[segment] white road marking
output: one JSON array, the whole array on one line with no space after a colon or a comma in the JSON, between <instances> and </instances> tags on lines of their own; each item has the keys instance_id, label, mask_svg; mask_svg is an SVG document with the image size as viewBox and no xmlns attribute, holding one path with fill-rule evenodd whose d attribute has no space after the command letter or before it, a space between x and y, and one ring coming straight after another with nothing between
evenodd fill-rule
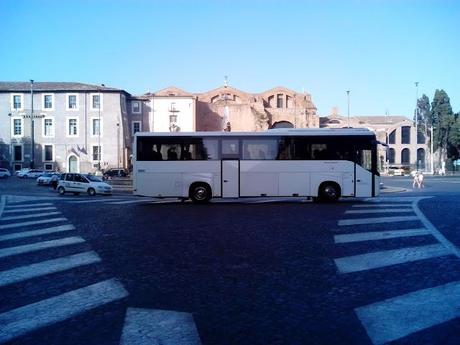
<instances>
[{"instance_id":1,"label":"white road marking","mask_svg":"<svg viewBox=\"0 0 460 345\"><path fill-rule=\"evenodd\" d=\"M133 308L128 308L123 329L120 345L145 345L156 344L173 345L177 344L184 345L197 345L201 344L197 330L192 315L188 313L163 310L153 310Z\"/></svg>"},{"instance_id":2,"label":"white road marking","mask_svg":"<svg viewBox=\"0 0 460 345\"><path fill-rule=\"evenodd\" d=\"M22 231L4 235L0 235L0 242L15 239L30 237L49 234L57 232L73 230L76 228L73 225L69 224L66 225L64 225L52 227L29 231Z\"/></svg>"},{"instance_id":3,"label":"white road marking","mask_svg":"<svg viewBox=\"0 0 460 345\"><path fill-rule=\"evenodd\" d=\"M379 197L377 198L366 198L365 201L371 203L378 203L397 202L410 202L419 201L420 199L427 198L425 197Z\"/></svg>"},{"instance_id":4,"label":"white road marking","mask_svg":"<svg viewBox=\"0 0 460 345\"><path fill-rule=\"evenodd\" d=\"M141 200L128 200L122 201L108 202L108 204L119 205L124 204L139 203L143 203L152 202L152 200L145 200L139 199Z\"/></svg>"},{"instance_id":5,"label":"white road marking","mask_svg":"<svg viewBox=\"0 0 460 345\"><path fill-rule=\"evenodd\" d=\"M345 214L358 214L377 213L404 213L413 212L412 206L407 208L403 208L395 209L391 208L377 209L367 209L353 210L349 210L345 211Z\"/></svg>"},{"instance_id":6,"label":"white road marking","mask_svg":"<svg viewBox=\"0 0 460 345\"><path fill-rule=\"evenodd\" d=\"M417 291L404 295L354 309L357 315L361 321L374 345L384 344L401 338L413 333L442 323L451 320L460 316L460 281L456 281L444 285Z\"/></svg>"},{"instance_id":7,"label":"white road marking","mask_svg":"<svg viewBox=\"0 0 460 345\"><path fill-rule=\"evenodd\" d=\"M56 296L48 299L31 304L0 314L0 344L30 332L55 323L60 322L86 311L108 303L116 301L126 297L128 293L120 283L114 279L110 279Z\"/></svg>"},{"instance_id":8,"label":"white road marking","mask_svg":"<svg viewBox=\"0 0 460 345\"><path fill-rule=\"evenodd\" d=\"M67 202L71 204L92 203L100 203L116 201L122 201L123 199L102 198L100 199L92 199L73 201L72 201Z\"/></svg>"},{"instance_id":9,"label":"white road marking","mask_svg":"<svg viewBox=\"0 0 460 345\"><path fill-rule=\"evenodd\" d=\"M336 235L335 234L334 239L335 243L347 243L364 241L379 240L394 238L405 237L417 236L424 235L431 235L431 233L428 229L422 228L418 229L393 230L389 231L369 232L348 234Z\"/></svg>"},{"instance_id":10,"label":"white road marking","mask_svg":"<svg viewBox=\"0 0 460 345\"><path fill-rule=\"evenodd\" d=\"M432 258L441 256L452 255L454 254L441 244L432 244L423 246L402 248L394 250L388 250L363 254L345 257L334 259L336 265L340 273L348 273L369 270L399 264Z\"/></svg>"},{"instance_id":11,"label":"white road marking","mask_svg":"<svg viewBox=\"0 0 460 345\"><path fill-rule=\"evenodd\" d=\"M37 213L25 215L14 216L2 217L1 220L4 221L14 220L23 219L35 218L42 217L46 217L60 214L62 213L57 211L55 212L47 212Z\"/></svg>"},{"instance_id":12,"label":"white road marking","mask_svg":"<svg viewBox=\"0 0 460 345\"><path fill-rule=\"evenodd\" d=\"M46 219L44 220L32 221L16 223L3 225L0 225L0 230L4 229L8 229L25 226L42 224L56 222L67 221L67 218L61 217L59 218Z\"/></svg>"},{"instance_id":13,"label":"white road marking","mask_svg":"<svg viewBox=\"0 0 460 345\"><path fill-rule=\"evenodd\" d=\"M21 254L36 251L50 248L63 246L81 243L86 241L82 237L68 237L61 239L40 242L24 245L4 248L0 249L0 258Z\"/></svg>"},{"instance_id":14,"label":"white road marking","mask_svg":"<svg viewBox=\"0 0 460 345\"><path fill-rule=\"evenodd\" d=\"M27 212L46 211L52 210L56 210L56 207L41 207L39 208L25 208L9 209L4 211L4 213L14 213Z\"/></svg>"},{"instance_id":15,"label":"white road marking","mask_svg":"<svg viewBox=\"0 0 460 345\"><path fill-rule=\"evenodd\" d=\"M396 203L391 204L379 203L375 203L373 204L360 204L352 205L352 207L361 208L370 208L389 207L411 207L412 205L412 203L402 203L394 204Z\"/></svg>"},{"instance_id":16,"label":"white road marking","mask_svg":"<svg viewBox=\"0 0 460 345\"><path fill-rule=\"evenodd\" d=\"M69 256L33 264L26 266L19 267L9 270L0 272L0 287L37 277L53 273L67 270L81 266L95 263L101 261L100 257L94 252L85 252Z\"/></svg>"},{"instance_id":17,"label":"white road marking","mask_svg":"<svg viewBox=\"0 0 460 345\"><path fill-rule=\"evenodd\" d=\"M6 209L19 208L37 207L47 206L51 206L54 204L50 203L38 203L34 204L30 204L12 205L8 205L7 204Z\"/></svg>"},{"instance_id":18,"label":"white road marking","mask_svg":"<svg viewBox=\"0 0 460 345\"><path fill-rule=\"evenodd\" d=\"M396 216L392 217L386 217L364 218L356 218L339 220L338 223L339 226L356 225L381 223L396 222L411 221L418 220L420 219L416 216Z\"/></svg>"}]
</instances>

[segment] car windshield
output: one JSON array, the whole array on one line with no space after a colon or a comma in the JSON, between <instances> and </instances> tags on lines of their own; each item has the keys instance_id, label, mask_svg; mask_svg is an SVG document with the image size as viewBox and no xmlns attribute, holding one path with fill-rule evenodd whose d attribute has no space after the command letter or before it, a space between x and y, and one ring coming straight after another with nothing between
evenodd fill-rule
<instances>
[{"instance_id":1,"label":"car windshield","mask_svg":"<svg viewBox=\"0 0 460 345\"><path fill-rule=\"evenodd\" d=\"M93 175L85 175L88 179L89 180L92 182L101 182L103 181L99 178Z\"/></svg>"}]
</instances>

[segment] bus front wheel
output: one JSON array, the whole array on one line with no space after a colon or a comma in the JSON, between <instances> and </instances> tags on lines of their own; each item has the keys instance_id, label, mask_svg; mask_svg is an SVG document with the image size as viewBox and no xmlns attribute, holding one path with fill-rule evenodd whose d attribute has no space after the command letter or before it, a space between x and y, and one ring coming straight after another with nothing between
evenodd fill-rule
<instances>
[{"instance_id":1,"label":"bus front wheel","mask_svg":"<svg viewBox=\"0 0 460 345\"><path fill-rule=\"evenodd\" d=\"M211 189L208 184L202 183L191 184L193 185L190 188L190 197L194 203L204 203L208 202L211 198Z\"/></svg>"},{"instance_id":2,"label":"bus front wheel","mask_svg":"<svg viewBox=\"0 0 460 345\"><path fill-rule=\"evenodd\" d=\"M326 202L335 202L339 199L341 194L340 187L337 183L333 182L325 182L320 185L318 195L319 201Z\"/></svg>"}]
</instances>

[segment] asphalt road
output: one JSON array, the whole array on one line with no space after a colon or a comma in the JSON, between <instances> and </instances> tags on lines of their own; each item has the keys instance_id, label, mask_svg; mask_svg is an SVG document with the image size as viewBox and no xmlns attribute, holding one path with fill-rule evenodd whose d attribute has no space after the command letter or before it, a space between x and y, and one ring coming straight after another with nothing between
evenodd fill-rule
<instances>
[{"instance_id":1,"label":"asphalt road","mask_svg":"<svg viewBox=\"0 0 460 345\"><path fill-rule=\"evenodd\" d=\"M0 327L0 343L29 344L120 344L142 343L129 335L139 334L145 342L154 334L157 343L196 344L198 335L202 344L458 344L460 287L460 237L458 232L460 217L460 177L426 177L425 188L413 190L410 178L384 178L384 185L408 189L397 193L388 193L372 201L347 199L335 204L316 204L300 199L281 201L257 199L200 205L164 200L137 199L126 193L117 193L111 197L58 196L46 187L36 187L33 182L14 179L0 181L0 192L5 205L0 220ZM145 313L140 318L132 317L141 310Z\"/></svg>"}]
</instances>

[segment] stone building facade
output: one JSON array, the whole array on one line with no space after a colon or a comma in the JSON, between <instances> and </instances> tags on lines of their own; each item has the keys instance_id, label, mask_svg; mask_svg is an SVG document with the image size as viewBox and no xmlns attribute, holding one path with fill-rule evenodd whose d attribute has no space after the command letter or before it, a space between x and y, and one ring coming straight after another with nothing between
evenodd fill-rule
<instances>
[{"instance_id":1,"label":"stone building facade","mask_svg":"<svg viewBox=\"0 0 460 345\"><path fill-rule=\"evenodd\" d=\"M355 128L367 128L375 132L378 140L388 145L388 149L381 145L379 147L379 156L381 167L387 170L389 166L393 165L406 167L410 169L419 169L429 171L431 170L431 159L429 145L429 138L419 131L417 132L413 121L403 116L354 116L349 118L338 115L335 110L330 116L320 118L320 127L325 128L343 128L349 126Z\"/></svg>"}]
</instances>

